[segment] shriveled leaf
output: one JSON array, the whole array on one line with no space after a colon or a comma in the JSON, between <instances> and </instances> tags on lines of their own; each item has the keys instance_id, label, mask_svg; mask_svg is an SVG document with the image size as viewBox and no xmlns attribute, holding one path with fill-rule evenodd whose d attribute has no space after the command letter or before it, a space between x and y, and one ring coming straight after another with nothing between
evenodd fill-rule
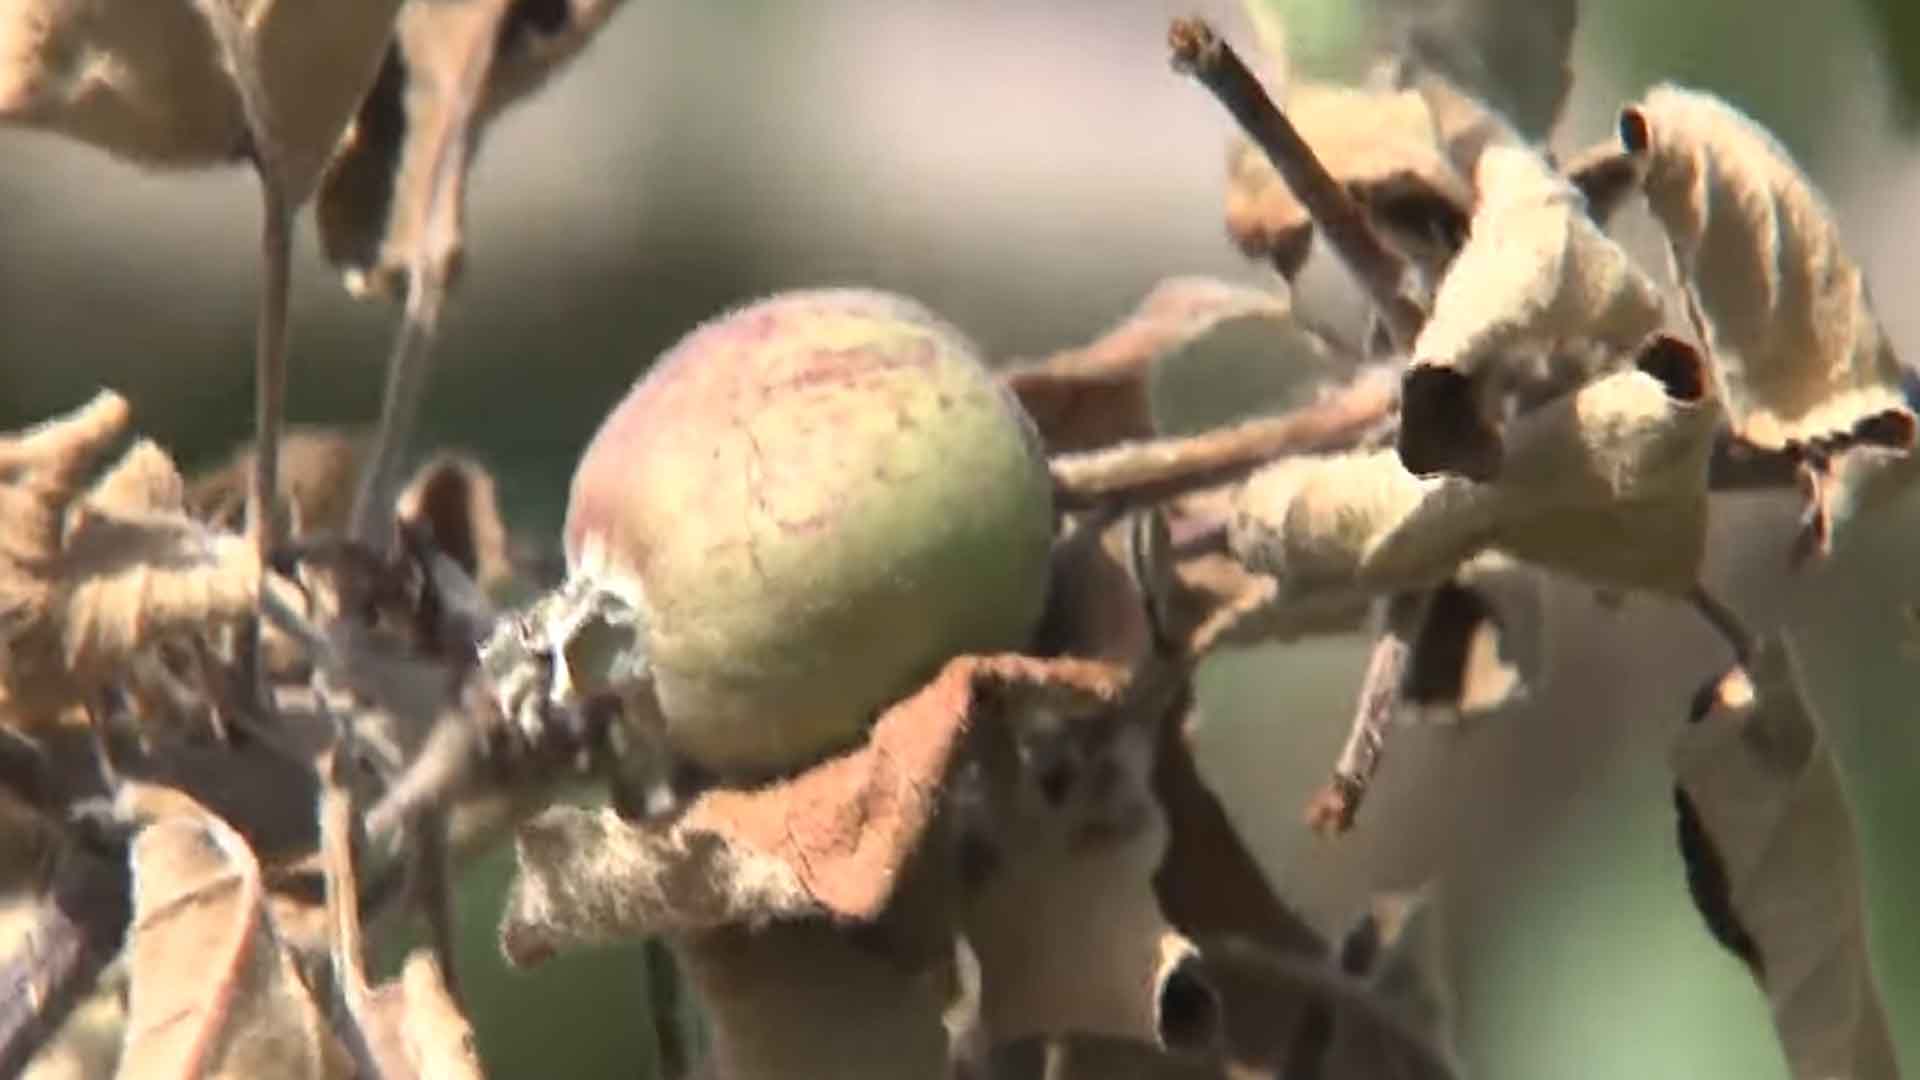
<instances>
[{"instance_id":1,"label":"shriveled leaf","mask_svg":"<svg viewBox=\"0 0 1920 1080\"><path fill-rule=\"evenodd\" d=\"M853 923L873 920L886 909L940 802L942 786L986 708L1000 708L1009 698L1030 703L1112 701L1124 684L1124 674L1106 665L1074 661L1050 662L1010 657L959 657L916 695L886 711L862 745L786 780L757 789L713 788L669 821L625 822L613 812L553 807L521 827L517 840L519 867L501 924L503 950L515 964L537 963L558 948L612 942L656 934L829 915Z\"/></svg>"},{"instance_id":2,"label":"shriveled leaf","mask_svg":"<svg viewBox=\"0 0 1920 1080\"><path fill-rule=\"evenodd\" d=\"M291 536L338 533L344 531L365 446L361 435L327 427L296 425L283 432L278 451L279 493L287 509ZM200 519L230 530L242 529L257 456L251 443L236 450L224 464L195 476L187 487L186 506Z\"/></svg>"},{"instance_id":3,"label":"shriveled leaf","mask_svg":"<svg viewBox=\"0 0 1920 1080\"><path fill-rule=\"evenodd\" d=\"M1360 202L1377 228L1429 274L1437 275L1463 241L1473 200L1470 185L1453 167L1442 148L1426 101L1416 92L1361 89L1324 84L1300 84L1287 95L1286 114L1328 171ZM1226 216L1228 233L1248 256L1269 258L1288 279L1298 272L1307 255L1313 227L1312 218L1261 150L1240 140L1229 153Z\"/></svg>"},{"instance_id":4,"label":"shriveled leaf","mask_svg":"<svg viewBox=\"0 0 1920 1080\"><path fill-rule=\"evenodd\" d=\"M1288 295L1250 288L1211 278L1177 276L1158 283L1129 315L1114 328L1087 345L1057 353L1041 361L1012 367L1001 376L1036 423L1049 453L1096 449L1118 442L1149 437L1155 433L1150 392L1153 366L1228 322L1246 319L1285 321L1292 312Z\"/></svg>"},{"instance_id":5,"label":"shriveled leaf","mask_svg":"<svg viewBox=\"0 0 1920 1080\"><path fill-rule=\"evenodd\" d=\"M1695 585L1704 553L1707 512L1707 469L1721 414L1700 352L1678 339L1656 336L1640 349L1633 368L1593 381L1567 396L1522 417L1513 426L1497 489L1503 494L1498 546L1519 558L1600 585L1680 593Z\"/></svg>"},{"instance_id":6,"label":"shriveled leaf","mask_svg":"<svg viewBox=\"0 0 1920 1080\"><path fill-rule=\"evenodd\" d=\"M1406 376L1399 447L1403 461L1414 473L1455 472L1485 481L1494 475L1500 437L1488 412L1494 399L1486 380L1525 348L1551 350L1568 343L1591 343L1620 353L1632 349L1664 323L1664 313L1658 288L1588 216L1581 194L1533 150L1516 145L1495 145L1480 155L1476 175L1479 196L1470 239L1441 282L1431 315L1414 347L1415 363Z\"/></svg>"},{"instance_id":7,"label":"shriveled leaf","mask_svg":"<svg viewBox=\"0 0 1920 1080\"><path fill-rule=\"evenodd\" d=\"M180 481L162 452L149 443L138 444L90 491L82 492L85 475L126 426L127 404L116 395L105 393L67 417L0 442L0 681L11 715L29 724L50 720L121 674L121 668L139 649L177 634L203 631L242 619L252 612L260 581L257 559L239 538L213 532L185 517L179 506Z\"/></svg>"},{"instance_id":8,"label":"shriveled leaf","mask_svg":"<svg viewBox=\"0 0 1920 1080\"><path fill-rule=\"evenodd\" d=\"M206 166L239 161L247 154L250 138L240 99L203 14L192 3L98 2L91 0L10 0L0 7L0 121L52 130L138 162L169 166ZM318 0L212 0L232 7L258 60L268 114L290 202L297 205L311 192L341 133L374 76L400 0L360 0L345 5Z\"/></svg>"},{"instance_id":9,"label":"shriveled leaf","mask_svg":"<svg viewBox=\"0 0 1920 1080\"><path fill-rule=\"evenodd\" d=\"M1204 974L1204 959L1162 912L1152 883L1168 849L1168 823L1150 785L1160 717L1149 707L1077 717L1046 710L1009 714L1016 736L1016 760L997 772L990 761L973 782L984 789L963 801L959 822L963 869L960 927L981 966L980 1023L990 1043L1037 1034L1082 1033L1122 1037L1189 1052L1207 1050L1218 1035L1218 1002Z\"/></svg>"},{"instance_id":10,"label":"shriveled leaf","mask_svg":"<svg viewBox=\"0 0 1920 1080\"><path fill-rule=\"evenodd\" d=\"M131 1079L194 1076L346 1077L352 1074L351 1061L334 1037L276 931L257 863L243 838L221 820L195 808L183 797L170 797L133 843L134 915L127 955L131 974L128 1029L119 1076Z\"/></svg>"},{"instance_id":11,"label":"shriveled leaf","mask_svg":"<svg viewBox=\"0 0 1920 1080\"><path fill-rule=\"evenodd\" d=\"M1675 266L1712 354L1738 436L1763 448L1814 447L1817 481L1812 528L1822 549L1853 518L1908 484L1915 423L1912 407L1902 390L1903 369L1875 316L1866 279L1845 249L1832 213L1820 194L1769 132L1726 102L1699 91L1664 85L1621 113L1621 133L1627 150L1644 157L1647 201L1670 238ZM1831 452L1844 458L1830 469L1823 459Z\"/></svg>"},{"instance_id":12,"label":"shriveled leaf","mask_svg":"<svg viewBox=\"0 0 1920 1080\"><path fill-rule=\"evenodd\" d=\"M408 0L401 5L393 40L375 80L321 185L317 213L323 249L356 294L399 295L418 260L433 265L437 277L450 278L461 254L465 175L488 122L510 104L535 90L583 48L612 15L621 0L468 0L460 3Z\"/></svg>"},{"instance_id":13,"label":"shriveled leaf","mask_svg":"<svg viewBox=\"0 0 1920 1080\"><path fill-rule=\"evenodd\" d=\"M1844 788L1815 716L1799 685L1796 661L1785 642L1769 636L1743 671L1736 669L1708 689L1672 748L1680 845L1692 893L1711 930L1745 962L1768 999L1778 1035L1795 1078L1898 1076L1888 1023L1870 963L1859 849Z\"/></svg>"},{"instance_id":14,"label":"shriveled leaf","mask_svg":"<svg viewBox=\"0 0 1920 1080\"><path fill-rule=\"evenodd\" d=\"M1415 477L1390 450L1297 458L1275 464L1252 477L1238 493L1228 529L1229 547L1247 568L1276 577L1282 598L1360 592L1372 594L1431 587L1445 580L1465 558L1492 546L1526 561L1603 585L1682 592L1694 585L1704 546L1706 471L1719 414L1698 352L1679 340L1657 335L1638 351L1635 367L1600 379L1515 421L1495 483L1482 485L1456 476Z\"/></svg>"}]
</instances>

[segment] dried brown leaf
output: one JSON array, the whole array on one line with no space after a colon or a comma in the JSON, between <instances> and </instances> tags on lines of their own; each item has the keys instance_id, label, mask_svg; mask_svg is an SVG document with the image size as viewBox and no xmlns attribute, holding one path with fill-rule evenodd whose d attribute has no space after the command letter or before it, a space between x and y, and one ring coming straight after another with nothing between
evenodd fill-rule
<instances>
[{"instance_id":1,"label":"dried brown leaf","mask_svg":"<svg viewBox=\"0 0 1920 1080\"><path fill-rule=\"evenodd\" d=\"M1444 720L1467 719L1525 701L1546 679L1546 620L1540 575L1508 558L1489 551L1465 563L1455 578L1435 589L1427 616L1415 641L1405 686L1406 702Z\"/></svg>"},{"instance_id":2,"label":"dried brown leaf","mask_svg":"<svg viewBox=\"0 0 1920 1080\"><path fill-rule=\"evenodd\" d=\"M1427 103L1417 92L1362 89L1323 84L1299 84L1288 93L1285 104L1288 117L1331 175L1366 209L1375 226L1430 275L1437 275L1461 244L1472 205L1471 187L1452 165L1441 147ZM1229 152L1226 215L1228 233L1248 256L1270 258L1285 277L1296 275L1309 252L1313 219L1261 150L1240 139Z\"/></svg>"},{"instance_id":3,"label":"dried brown leaf","mask_svg":"<svg viewBox=\"0 0 1920 1080\"><path fill-rule=\"evenodd\" d=\"M0 442L0 610L6 613L0 628L0 689L9 703L8 714L27 724L48 721L122 674L121 668L140 649L168 637L236 622L251 614L260 579L254 555L238 538L211 532L179 512L180 481L162 452L149 443L140 443L94 488L82 494L84 476L125 427L128 406L119 396L105 393L75 413Z\"/></svg>"},{"instance_id":4,"label":"dried brown leaf","mask_svg":"<svg viewBox=\"0 0 1920 1080\"><path fill-rule=\"evenodd\" d=\"M191 3L103 3L86 0L12 0L0 9L0 121L55 131L129 159L162 166L205 166L236 162L247 154L250 138L240 99L203 14ZM259 62L267 112L290 204L298 205L310 194L342 131L373 78L400 0L377 0L343 5L317 0L212 0L232 7Z\"/></svg>"},{"instance_id":5,"label":"dried brown leaf","mask_svg":"<svg viewBox=\"0 0 1920 1080\"><path fill-rule=\"evenodd\" d=\"M1570 343L1592 343L1616 352L1628 352L1663 324L1665 316L1658 288L1588 216L1582 196L1535 151L1518 145L1495 145L1480 155L1475 180L1481 196L1473 218L1472 236L1439 285L1431 315L1414 347L1415 363L1406 376L1399 448L1404 463L1415 473L1447 471L1489 480L1497 466L1498 437L1490 414L1496 388L1488 376L1526 349L1552 350Z\"/></svg>"},{"instance_id":6,"label":"dried brown leaf","mask_svg":"<svg viewBox=\"0 0 1920 1080\"><path fill-rule=\"evenodd\" d=\"M1698 91L1663 85L1621 114L1621 132L1626 149L1644 156L1648 204L1669 234L1676 270L1686 290L1691 313L1708 343L1738 436L1766 450L1831 441L1866 443L1841 451L1845 459L1825 477L1833 491L1816 493L1814 526L1823 546L1852 518L1906 485L1914 426L1913 410L1902 392L1902 368L1876 318L1864 274L1844 248L1833 214L1814 186L1770 133L1726 102Z\"/></svg>"},{"instance_id":7,"label":"dried brown leaf","mask_svg":"<svg viewBox=\"0 0 1920 1080\"><path fill-rule=\"evenodd\" d=\"M438 551L450 557L483 591L496 589L514 576L508 549L508 536L493 477L481 463L461 455L442 452L420 467L396 500L396 515L402 522L419 526Z\"/></svg>"},{"instance_id":8,"label":"dried brown leaf","mask_svg":"<svg viewBox=\"0 0 1920 1080\"><path fill-rule=\"evenodd\" d=\"M291 537L344 532L365 445L362 435L328 427L295 425L283 432L278 453L279 494L289 519ZM236 532L244 526L246 505L252 487L256 457L255 448L250 444L238 448L224 464L195 476L188 486L186 503L196 518Z\"/></svg>"},{"instance_id":9,"label":"dried brown leaf","mask_svg":"<svg viewBox=\"0 0 1920 1080\"><path fill-rule=\"evenodd\" d=\"M1030 703L1112 701L1124 684L1124 674L1104 664L1007 657L959 657L913 697L886 711L863 745L784 781L755 789L713 788L671 820L628 823L612 812L553 807L521 827L517 840L519 867L501 924L503 950L517 964L537 963L557 948L614 942L668 931L694 931L824 915L851 922L871 922L886 910L939 805L942 787L984 711L1014 699Z\"/></svg>"},{"instance_id":10,"label":"dried brown leaf","mask_svg":"<svg viewBox=\"0 0 1920 1080\"><path fill-rule=\"evenodd\" d=\"M223 821L197 808L184 796L162 794L137 811L150 818L133 843L134 914L127 954L131 973L128 1028L120 1075L133 1080L195 1076L348 1077L353 1065L326 1024L270 916L259 868L244 839Z\"/></svg>"},{"instance_id":11,"label":"dried brown leaf","mask_svg":"<svg viewBox=\"0 0 1920 1080\"><path fill-rule=\"evenodd\" d=\"M430 265L438 279L450 279L460 259L465 176L486 125L508 105L533 91L587 45L616 9L620 0L471 0L461 3L409 0L401 5L391 47L320 187L317 213L323 249L356 294L398 295L417 263Z\"/></svg>"},{"instance_id":12,"label":"dried brown leaf","mask_svg":"<svg viewBox=\"0 0 1920 1080\"><path fill-rule=\"evenodd\" d=\"M1250 319L1284 323L1291 314L1290 296L1203 277L1174 277L1160 281L1121 323L1085 346L1059 352L1043 360L1011 367L1001 375L1035 422L1049 453L1097 449L1114 443L1150 437L1155 433L1150 392L1153 367L1226 323Z\"/></svg>"},{"instance_id":13,"label":"dried brown leaf","mask_svg":"<svg viewBox=\"0 0 1920 1080\"><path fill-rule=\"evenodd\" d=\"M1898 1076L1888 1023L1873 976L1867 939L1861 857L1843 784L1799 680L1791 649L1780 638L1766 638L1744 672L1737 669L1711 687L1672 749L1681 845L1693 894L1714 933L1744 958L1769 1001L1776 1029L1795 1078Z\"/></svg>"}]
</instances>

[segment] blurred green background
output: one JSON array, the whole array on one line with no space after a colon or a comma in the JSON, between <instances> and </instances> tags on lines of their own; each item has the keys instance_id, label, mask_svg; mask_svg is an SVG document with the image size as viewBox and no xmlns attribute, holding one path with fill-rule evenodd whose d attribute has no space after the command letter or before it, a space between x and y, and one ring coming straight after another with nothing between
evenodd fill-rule
<instances>
[{"instance_id":1,"label":"blurred green background","mask_svg":"<svg viewBox=\"0 0 1920 1080\"><path fill-rule=\"evenodd\" d=\"M1134 0L693 4L630 0L605 35L556 85L491 130L471 188L468 273L450 310L421 444L469 447L497 469L513 526L535 538L555 535L571 462L605 409L653 356L700 318L759 293L799 285L865 282L914 294L973 333L994 357L1032 355L1093 336L1165 274L1205 272L1259 280L1224 241L1219 211L1228 120L1205 93L1167 68L1164 21L1198 7L1251 41L1235 4ZM1329 846L1298 827L1298 808L1333 760L1360 673L1361 641L1337 640L1223 656L1205 672L1203 759L1282 890L1322 925L1337 926L1374 890L1439 878L1461 1049L1478 1077L1784 1076L1763 1003L1739 966L1710 942L1689 905L1673 841L1665 747L1692 688L1721 661L1711 637L1686 614L1647 600L1607 613L1582 589L1557 586L1551 593L1553 681L1531 706L1465 729L1411 731L1399 740L1355 835ZM49 137L0 132L0 423L18 427L112 384L133 400L140 426L191 464L210 462L248 432L256 202L246 174L147 174ZM1775 128L1829 194L1895 343L1920 360L1912 223L1920 209L1920 19L1911 0L1810 5L1783 0L1587 0L1576 42L1577 85L1557 141L1564 149L1605 137L1615 108L1650 82L1670 78L1721 91ZM1897 603L1920 595L1907 540L1920 516L1905 506L1836 567L1793 583L1778 575L1791 511L1758 501L1728 506L1716 524L1712 577L1755 619L1800 618L1811 630L1810 675L1860 813L1877 964L1905 1060L1920 1060L1920 796L1920 737L1906 715L1920 669L1901 648ZM495 1075L646 1076L651 1058L637 949L558 959L535 974L506 976L493 958L492 926L505 859L479 867L461 910L482 1048ZM297 420L362 423L374 415L391 310L350 302L318 257L302 223L290 411ZM1337 274L1316 272L1303 301L1352 324ZM1168 400L1241 398L1240 384L1215 372L1208 383L1169 388ZM1657 259L1645 214L1632 214L1621 234Z\"/></svg>"}]
</instances>

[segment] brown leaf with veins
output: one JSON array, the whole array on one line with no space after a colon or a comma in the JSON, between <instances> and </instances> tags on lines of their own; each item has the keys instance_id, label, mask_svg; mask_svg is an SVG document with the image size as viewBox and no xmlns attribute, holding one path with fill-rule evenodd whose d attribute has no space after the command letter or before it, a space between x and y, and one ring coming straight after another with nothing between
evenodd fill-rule
<instances>
[{"instance_id":1,"label":"brown leaf with veins","mask_svg":"<svg viewBox=\"0 0 1920 1080\"><path fill-rule=\"evenodd\" d=\"M1848 520L1887 498L1911 481L1915 417L1901 386L1905 373L1875 316L1865 275L1845 250L1830 207L1773 136L1733 106L1702 92L1664 85L1621 113L1622 143L1643 160L1648 204L1669 235L1675 267L1688 296L1690 313L1709 345L1737 435L1763 449L1806 448L1811 485L1808 546L1823 552Z\"/></svg>"},{"instance_id":2,"label":"brown leaf with veins","mask_svg":"<svg viewBox=\"0 0 1920 1080\"><path fill-rule=\"evenodd\" d=\"M119 2L115 0L9 0L0 6L0 121L55 131L123 157L151 165L200 167L239 162L247 155L250 137L238 92L202 13L189 2ZM400 0L207 0L232 7L257 57L272 133L278 143L288 203L296 206L311 193L345 126L372 80Z\"/></svg>"},{"instance_id":3,"label":"brown leaf with veins","mask_svg":"<svg viewBox=\"0 0 1920 1080\"><path fill-rule=\"evenodd\" d=\"M1691 893L1714 935L1745 962L1766 996L1794 1077L1890 1078L1898 1075L1887 1017L1879 996L1868 947L1861 856L1843 783L1800 682L1791 648L1777 636L1764 639L1745 671L1736 669L1707 688L1671 749L1680 845Z\"/></svg>"},{"instance_id":4,"label":"brown leaf with veins","mask_svg":"<svg viewBox=\"0 0 1920 1080\"><path fill-rule=\"evenodd\" d=\"M124 399L105 391L80 410L26 432L0 439L0 684L11 718L29 725L48 720L120 676L124 665L140 649L176 634L198 633L251 615L261 579L253 553L238 537L214 532L184 516L180 503L181 481L164 454L151 443L138 443L92 490L81 490L86 474L124 430L129 410Z\"/></svg>"},{"instance_id":5,"label":"brown leaf with veins","mask_svg":"<svg viewBox=\"0 0 1920 1080\"><path fill-rule=\"evenodd\" d=\"M1226 323L1244 319L1287 320L1291 314L1290 297L1284 292L1270 292L1203 277L1174 277L1159 282L1119 324L1089 344L1057 353L1043 360L1009 367L1001 376L1035 422L1049 453L1098 449L1115 443L1150 437L1155 433L1151 396L1152 368Z\"/></svg>"},{"instance_id":6,"label":"brown leaf with veins","mask_svg":"<svg viewBox=\"0 0 1920 1080\"><path fill-rule=\"evenodd\" d=\"M266 904L267 894L251 850L237 832L181 795L160 795L142 811L155 813L133 842L134 913L127 954L131 974L128 1027L120 1075L127 1080L264 1076L344 1078L353 1074L351 1062L327 1025L293 959L280 940Z\"/></svg>"},{"instance_id":7,"label":"brown leaf with veins","mask_svg":"<svg viewBox=\"0 0 1920 1080\"><path fill-rule=\"evenodd\" d=\"M997 656L957 658L917 694L886 711L862 745L792 777L757 789L711 788L670 821L625 822L611 810L549 809L520 828L516 843L519 866L501 923L502 950L517 965L538 963L558 948L617 942L662 933L828 916L846 922L871 922L886 910L939 805L943 786L986 710L1018 702L1096 703L1115 700L1125 683L1125 672L1100 663Z\"/></svg>"},{"instance_id":8,"label":"brown leaf with veins","mask_svg":"<svg viewBox=\"0 0 1920 1080\"><path fill-rule=\"evenodd\" d=\"M328 259L345 274L349 289L357 294L399 295L417 258L431 261L441 277L451 280L460 256L465 177L485 126L507 106L535 90L583 48L612 15L621 0L406 0L400 8L392 45L321 186L317 210L321 240Z\"/></svg>"}]
</instances>

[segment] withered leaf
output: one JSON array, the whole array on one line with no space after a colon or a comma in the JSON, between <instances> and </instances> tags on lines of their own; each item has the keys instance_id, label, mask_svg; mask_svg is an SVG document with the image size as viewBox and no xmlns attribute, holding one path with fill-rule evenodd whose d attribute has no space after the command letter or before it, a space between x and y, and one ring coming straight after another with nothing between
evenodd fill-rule
<instances>
[{"instance_id":1,"label":"withered leaf","mask_svg":"<svg viewBox=\"0 0 1920 1080\"><path fill-rule=\"evenodd\" d=\"M1689 724L1677 734L1671 756L1681 817L1681 840L1697 902L1721 941L1735 944L1768 999L1776 1030L1795 1078L1898 1076L1888 1023L1872 972L1865 920L1861 857L1844 788L1810 704L1802 692L1792 648L1778 637L1767 637L1743 672L1738 668L1707 689Z\"/></svg>"},{"instance_id":2,"label":"withered leaf","mask_svg":"<svg viewBox=\"0 0 1920 1080\"><path fill-rule=\"evenodd\" d=\"M1446 157L1425 98L1413 90L1387 91L1304 83L1292 88L1285 101L1286 114L1327 170L1366 210L1377 228L1429 274L1437 275L1461 244L1473 202L1471 188ZM1248 256L1269 258L1284 277L1294 277L1308 254L1313 227L1312 218L1261 150L1240 139L1229 152L1226 209L1227 232Z\"/></svg>"},{"instance_id":3,"label":"withered leaf","mask_svg":"<svg viewBox=\"0 0 1920 1080\"><path fill-rule=\"evenodd\" d=\"M494 590L513 576L507 531L492 474L481 463L460 454L440 452L420 467L396 500L395 514L401 521L419 525L438 550L452 559L484 591Z\"/></svg>"},{"instance_id":4,"label":"withered leaf","mask_svg":"<svg viewBox=\"0 0 1920 1080\"><path fill-rule=\"evenodd\" d=\"M141 830L133 843L134 914L127 954L131 974L128 1027L120 1075L131 1080L188 1076L250 1077L264 1075L335 1078L352 1075L351 1062L333 1035L274 927L258 865L243 838L224 822L179 796L164 799L162 812Z\"/></svg>"},{"instance_id":5,"label":"withered leaf","mask_svg":"<svg viewBox=\"0 0 1920 1080\"><path fill-rule=\"evenodd\" d=\"M129 408L119 396L105 392L74 413L0 442L0 641L0 687L9 703L6 713L30 724L47 721L119 675L121 666L139 649L168 637L236 622L251 613L260 583L258 561L240 538L215 532L185 517L179 502L181 483L165 455L150 443L139 443L89 492L81 488L85 475L124 430Z\"/></svg>"},{"instance_id":6,"label":"withered leaf","mask_svg":"<svg viewBox=\"0 0 1920 1080\"><path fill-rule=\"evenodd\" d=\"M1218 1001L1204 974L1204 958L1162 911L1152 883L1169 847L1168 823L1150 783L1161 717L1148 700L1147 707L1079 716L1047 710L1008 714L1016 735L1014 762L985 761L958 817L965 873L959 926L981 967L980 1023L990 1043L1036 1034L1084 1033L1128 1038L1188 1052L1209 1050L1218 1033Z\"/></svg>"},{"instance_id":7,"label":"withered leaf","mask_svg":"<svg viewBox=\"0 0 1920 1080\"><path fill-rule=\"evenodd\" d=\"M1248 568L1277 577L1282 600L1321 593L1401 591L1438 585L1466 558L1489 547L1596 584L1679 593L1693 587L1704 546L1706 471L1719 414L1698 352L1683 342L1657 334L1638 351L1635 367L1600 379L1515 421L1495 484L1480 484L1455 476L1415 477L1390 450L1290 459L1253 475L1237 495L1228 535L1229 546Z\"/></svg>"},{"instance_id":8,"label":"withered leaf","mask_svg":"<svg viewBox=\"0 0 1920 1080\"><path fill-rule=\"evenodd\" d=\"M612 15L621 0L471 0L459 3L407 0L400 7L393 40L377 76L322 183L317 208L321 240L328 259L345 274L348 288L356 294L399 295L417 262L429 265L438 278L451 278L460 256L465 176L486 124L505 107L531 92L581 50Z\"/></svg>"},{"instance_id":9,"label":"withered leaf","mask_svg":"<svg viewBox=\"0 0 1920 1080\"><path fill-rule=\"evenodd\" d=\"M279 495L288 508L291 537L343 532L365 448L361 435L322 426L294 425L283 431L278 451ZM188 485L186 502L194 517L236 532L244 526L246 505L252 485L256 456L252 443L239 447L223 464L195 476Z\"/></svg>"},{"instance_id":10,"label":"withered leaf","mask_svg":"<svg viewBox=\"0 0 1920 1080\"><path fill-rule=\"evenodd\" d=\"M830 915L842 921L869 922L885 911L940 802L941 788L986 709L1008 701L1111 702L1124 684L1124 673L1103 664L1002 656L957 658L917 694L886 711L862 745L796 776L758 789L711 788L670 821L623 822L614 812L553 807L519 828L516 846L519 866L501 923L502 949L515 964L537 963L558 948L606 943L663 933Z\"/></svg>"},{"instance_id":11,"label":"withered leaf","mask_svg":"<svg viewBox=\"0 0 1920 1080\"><path fill-rule=\"evenodd\" d=\"M1843 459L1830 472L1822 461L1814 464L1830 491L1815 490L1813 529L1822 548L1836 538L1848 520L1904 487L1910 478L1915 416L1902 390L1903 370L1874 314L1867 281L1844 247L1830 207L1771 134L1732 106L1710 94L1664 85L1621 113L1622 142L1645 160L1644 186L1650 206L1670 238L1676 268L1713 358L1738 435L1767 450L1839 440Z\"/></svg>"},{"instance_id":12,"label":"withered leaf","mask_svg":"<svg viewBox=\"0 0 1920 1080\"><path fill-rule=\"evenodd\" d=\"M1149 437L1155 432L1150 391L1153 366L1226 323L1243 319L1287 320L1291 313L1290 296L1203 277L1175 277L1160 281L1118 325L1085 346L1059 352L1041 361L1011 366L1001 376L1036 424L1049 453L1096 449L1118 442Z\"/></svg>"},{"instance_id":13,"label":"withered leaf","mask_svg":"<svg viewBox=\"0 0 1920 1080\"><path fill-rule=\"evenodd\" d=\"M1425 622L1415 640L1404 690L1407 703L1449 720L1478 716L1527 699L1545 678L1546 618L1539 574L1497 553L1488 552L1464 564L1456 577L1434 590Z\"/></svg>"},{"instance_id":14,"label":"withered leaf","mask_svg":"<svg viewBox=\"0 0 1920 1080\"><path fill-rule=\"evenodd\" d=\"M1581 195L1536 152L1523 146L1495 145L1480 154L1475 177L1479 195L1470 238L1440 284L1429 319L1414 347L1415 363L1406 376L1399 448L1404 463L1415 473L1450 471L1482 480L1492 478L1498 442L1488 415L1487 373L1529 347L1550 349L1566 342L1589 342L1624 353L1662 325L1665 315L1657 286L1589 217Z\"/></svg>"},{"instance_id":15,"label":"withered leaf","mask_svg":"<svg viewBox=\"0 0 1920 1080\"><path fill-rule=\"evenodd\" d=\"M206 166L239 161L248 151L249 135L240 99L203 14L191 3L105 3L88 0L12 0L0 9L0 121L56 131L129 159L163 166ZM290 204L297 205L311 192L343 129L373 78L400 0L368 0L344 5L318 0L207 0L232 7L258 60L268 115Z\"/></svg>"}]
</instances>

